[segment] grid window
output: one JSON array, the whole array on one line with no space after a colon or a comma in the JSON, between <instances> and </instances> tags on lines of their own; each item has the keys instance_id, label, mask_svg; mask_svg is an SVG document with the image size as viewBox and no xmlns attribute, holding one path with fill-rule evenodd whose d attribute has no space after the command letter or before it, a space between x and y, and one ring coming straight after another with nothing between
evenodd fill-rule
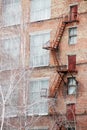
<instances>
[{"instance_id":1,"label":"grid window","mask_svg":"<svg viewBox=\"0 0 87 130\"><path fill-rule=\"evenodd\" d=\"M68 94L76 94L76 82L75 77L72 77L68 78Z\"/></svg>"},{"instance_id":2,"label":"grid window","mask_svg":"<svg viewBox=\"0 0 87 130\"><path fill-rule=\"evenodd\" d=\"M72 27L74 28L70 28L69 31L69 44L76 44L77 40L77 27Z\"/></svg>"},{"instance_id":3,"label":"grid window","mask_svg":"<svg viewBox=\"0 0 87 130\"><path fill-rule=\"evenodd\" d=\"M29 93L29 101L30 105L28 113L30 114L28 115L47 115L48 113L48 106L47 99L46 101L44 97L41 97L41 89L44 88L48 90L49 84L49 79L48 78L46 79L42 78L44 79L38 79L31 81L30 80ZM48 96L48 93L47 94Z\"/></svg>"},{"instance_id":4,"label":"grid window","mask_svg":"<svg viewBox=\"0 0 87 130\"><path fill-rule=\"evenodd\" d=\"M20 24L21 16L21 1L19 0L3 0L3 6L2 10L3 20L3 26L10 26Z\"/></svg>"},{"instance_id":5,"label":"grid window","mask_svg":"<svg viewBox=\"0 0 87 130\"><path fill-rule=\"evenodd\" d=\"M30 66L36 67L43 66L48 66L49 62L49 52L47 50L43 49L43 45L48 41L49 41L50 37L50 33L44 33L40 34L32 35L30 37Z\"/></svg>"},{"instance_id":6,"label":"grid window","mask_svg":"<svg viewBox=\"0 0 87 130\"><path fill-rule=\"evenodd\" d=\"M51 8L51 0L31 0L31 3L30 8L31 6L30 11L30 20L31 22L36 21L38 21L48 19L50 18L51 10L50 6Z\"/></svg>"}]
</instances>

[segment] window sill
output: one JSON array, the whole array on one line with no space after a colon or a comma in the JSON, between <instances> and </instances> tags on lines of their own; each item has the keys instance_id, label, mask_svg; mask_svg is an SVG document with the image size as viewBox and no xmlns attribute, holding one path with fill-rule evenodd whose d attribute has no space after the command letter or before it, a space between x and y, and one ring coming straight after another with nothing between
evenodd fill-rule
<instances>
[{"instance_id":1,"label":"window sill","mask_svg":"<svg viewBox=\"0 0 87 130\"><path fill-rule=\"evenodd\" d=\"M47 21L48 21L52 18L48 18L48 19L39 20L35 21L30 21L31 24L44 22Z\"/></svg>"},{"instance_id":2,"label":"window sill","mask_svg":"<svg viewBox=\"0 0 87 130\"><path fill-rule=\"evenodd\" d=\"M2 25L3 28L11 27L15 26L13 27L18 26L20 26L21 23L17 23L19 24L7 25Z\"/></svg>"}]
</instances>

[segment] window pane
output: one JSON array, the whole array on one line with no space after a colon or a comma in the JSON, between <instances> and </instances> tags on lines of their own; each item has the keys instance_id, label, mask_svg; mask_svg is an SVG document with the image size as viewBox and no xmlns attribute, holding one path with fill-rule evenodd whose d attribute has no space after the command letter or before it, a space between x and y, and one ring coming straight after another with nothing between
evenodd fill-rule
<instances>
[{"instance_id":1,"label":"window pane","mask_svg":"<svg viewBox=\"0 0 87 130\"><path fill-rule=\"evenodd\" d=\"M68 94L76 94L76 87L69 87L68 92Z\"/></svg>"},{"instance_id":2,"label":"window pane","mask_svg":"<svg viewBox=\"0 0 87 130\"><path fill-rule=\"evenodd\" d=\"M69 81L68 85L76 85L76 81L75 78L69 78L68 81Z\"/></svg>"},{"instance_id":3,"label":"window pane","mask_svg":"<svg viewBox=\"0 0 87 130\"><path fill-rule=\"evenodd\" d=\"M76 43L77 41L77 36L74 36L73 39L73 43Z\"/></svg>"},{"instance_id":4,"label":"window pane","mask_svg":"<svg viewBox=\"0 0 87 130\"><path fill-rule=\"evenodd\" d=\"M75 78L71 78L73 77L69 78L68 79L68 94L76 94L76 82Z\"/></svg>"},{"instance_id":5,"label":"window pane","mask_svg":"<svg viewBox=\"0 0 87 130\"><path fill-rule=\"evenodd\" d=\"M77 28L75 28L77 27L73 28L73 34L76 35L77 35Z\"/></svg>"},{"instance_id":6,"label":"window pane","mask_svg":"<svg viewBox=\"0 0 87 130\"><path fill-rule=\"evenodd\" d=\"M70 28L69 31L69 44L75 44L77 41L77 28L76 27L74 28Z\"/></svg>"}]
</instances>

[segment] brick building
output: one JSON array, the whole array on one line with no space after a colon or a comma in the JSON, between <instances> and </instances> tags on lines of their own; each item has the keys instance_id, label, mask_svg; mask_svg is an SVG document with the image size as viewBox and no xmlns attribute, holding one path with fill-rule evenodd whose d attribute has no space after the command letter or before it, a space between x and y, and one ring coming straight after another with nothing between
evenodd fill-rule
<instances>
[{"instance_id":1,"label":"brick building","mask_svg":"<svg viewBox=\"0 0 87 130\"><path fill-rule=\"evenodd\" d=\"M28 0L0 0L0 63L0 114L1 130L87 130L87 91L86 87L87 79L87 51L86 46L87 36L86 38L87 28L86 24L87 20L87 1L85 0Z\"/></svg>"}]
</instances>

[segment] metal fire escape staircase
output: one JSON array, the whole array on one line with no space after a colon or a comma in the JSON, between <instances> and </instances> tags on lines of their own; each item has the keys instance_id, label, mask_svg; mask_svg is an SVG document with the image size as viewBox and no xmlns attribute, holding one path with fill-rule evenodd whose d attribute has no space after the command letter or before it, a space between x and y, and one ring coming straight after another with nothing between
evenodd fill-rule
<instances>
[{"instance_id":1,"label":"metal fire escape staircase","mask_svg":"<svg viewBox=\"0 0 87 130\"><path fill-rule=\"evenodd\" d=\"M54 42L50 42L50 45L47 45L42 48L44 49L51 50L54 62L55 66L56 64L56 69L57 73L53 82L50 88L49 97L53 97L52 98L56 96L59 86L60 87L62 80L65 84L64 78L66 71L62 73L61 74L61 70L59 68L60 65L58 60L57 57L56 51L58 50L60 42L62 38L65 28L67 23L62 20L60 24L60 26L56 33L55 40L52 41Z\"/></svg>"},{"instance_id":2,"label":"metal fire escape staircase","mask_svg":"<svg viewBox=\"0 0 87 130\"><path fill-rule=\"evenodd\" d=\"M72 73L68 71L70 70L63 68L61 70L61 65L59 63L57 56L57 52L59 48L60 43L64 32L65 28L68 23L74 22L78 22L78 20L77 19L73 21L68 20L68 18L66 21L66 18L62 18L61 22L60 20L61 24L60 22L60 27L58 27L59 29L58 28L56 32L55 41L54 39L51 43L51 41L46 43L43 47L43 49L50 50L52 54L54 62L54 63L56 66L57 75L56 75L54 80L50 88L49 95L49 97L54 98L55 97L57 93L59 88L60 88L62 82L64 82L65 85L64 76L68 73L70 73L72 77L73 77Z\"/></svg>"}]
</instances>

